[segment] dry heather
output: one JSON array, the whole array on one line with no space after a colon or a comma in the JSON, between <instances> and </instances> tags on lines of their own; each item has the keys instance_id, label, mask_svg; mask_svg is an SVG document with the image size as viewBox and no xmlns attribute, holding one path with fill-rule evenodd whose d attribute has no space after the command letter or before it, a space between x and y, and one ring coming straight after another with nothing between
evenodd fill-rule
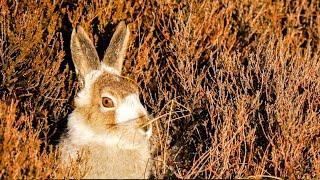
<instances>
[{"instance_id":1,"label":"dry heather","mask_svg":"<svg viewBox=\"0 0 320 180\"><path fill-rule=\"evenodd\" d=\"M137 1L62 1L58 0L28 1L1 0L0 5L0 116L1 120L0 135L0 178L60 178L70 175L57 161L56 144L65 127L68 114L73 110L73 97L79 88L70 54L69 44L72 27L79 23L85 28L97 47L99 56L103 55L117 23L124 19L131 29L130 46L126 57L124 74L135 80L141 87L141 100L153 116L154 176L158 178L168 177L189 178L252 178L269 177L294 178L320 178L320 0L301 0L265 1L255 0L233 1L157 0Z\"/></svg>"}]
</instances>

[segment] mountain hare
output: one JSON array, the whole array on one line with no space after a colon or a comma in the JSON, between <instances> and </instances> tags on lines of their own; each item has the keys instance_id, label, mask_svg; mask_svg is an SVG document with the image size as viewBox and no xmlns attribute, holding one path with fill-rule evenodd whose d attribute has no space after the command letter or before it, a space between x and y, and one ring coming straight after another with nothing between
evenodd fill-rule
<instances>
[{"instance_id":1,"label":"mountain hare","mask_svg":"<svg viewBox=\"0 0 320 180\"><path fill-rule=\"evenodd\" d=\"M79 152L84 150L87 161L88 171L85 175L85 178L148 178L150 174L151 164L151 160L149 138L151 135L151 125L149 125L147 112L139 101L138 88L135 84L120 76L122 66L128 43L129 35L129 30L124 22L120 22L116 29L102 62L99 61L98 55L93 44L86 33L83 28L79 26L73 30L71 40L71 49L73 61L79 78L83 81L84 85L83 89L78 93L75 99L75 108L68 118L68 131L59 144L63 162L67 164L78 158Z\"/></svg>"}]
</instances>

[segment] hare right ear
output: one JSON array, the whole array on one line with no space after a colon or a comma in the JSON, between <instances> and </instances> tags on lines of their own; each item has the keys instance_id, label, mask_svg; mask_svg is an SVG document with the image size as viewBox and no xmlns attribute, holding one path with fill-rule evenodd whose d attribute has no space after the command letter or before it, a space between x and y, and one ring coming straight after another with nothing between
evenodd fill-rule
<instances>
[{"instance_id":1,"label":"hare right ear","mask_svg":"<svg viewBox=\"0 0 320 180\"><path fill-rule=\"evenodd\" d=\"M110 68L114 69L116 74L120 75L121 73L122 68L124 59L128 45L129 38L130 32L124 21L121 21L118 25L115 32L114 33L109 45L105 53L103 60L103 64Z\"/></svg>"},{"instance_id":2,"label":"hare right ear","mask_svg":"<svg viewBox=\"0 0 320 180\"><path fill-rule=\"evenodd\" d=\"M83 81L86 74L93 70L98 70L100 67L100 63L98 55L94 46L92 42L89 37L81 26L76 26L78 27L74 28L71 37L71 53L74 65L75 65L76 70L77 74L80 74L80 77Z\"/></svg>"}]
</instances>

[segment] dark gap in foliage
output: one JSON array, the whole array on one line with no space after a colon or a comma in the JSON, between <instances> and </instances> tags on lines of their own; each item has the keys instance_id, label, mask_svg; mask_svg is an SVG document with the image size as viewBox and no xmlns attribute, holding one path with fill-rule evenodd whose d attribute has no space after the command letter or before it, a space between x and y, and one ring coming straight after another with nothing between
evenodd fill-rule
<instances>
[{"instance_id":1,"label":"dark gap in foliage","mask_svg":"<svg viewBox=\"0 0 320 180\"><path fill-rule=\"evenodd\" d=\"M105 26L104 31L103 33L99 31L98 26L100 24L98 18L95 18L92 22L93 33L97 35L98 37L97 45L96 49L98 53L100 60L102 60L105 52L108 47L113 34L115 30L115 28L117 24L108 23L106 27Z\"/></svg>"},{"instance_id":2,"label":"dark gap in foliage","mask_svg":"<svg viewBox=\"0 0 320 180\"><path fill-rule=\"evenodd\" d=\"M59 69L61 73L65 70L67 66L74 72L75 72L75 68L73 63L72 60L70 45L72 31L73 29L72 24L69 19L67 13L66 13L62 15L62 23L61 27L56 31L60 33L61 33L63 41L63 46L65 55L64 58L65 60L60 64L60 68ZM73 81L76 79L72 79Z\"/></svg>"}]
</instances>

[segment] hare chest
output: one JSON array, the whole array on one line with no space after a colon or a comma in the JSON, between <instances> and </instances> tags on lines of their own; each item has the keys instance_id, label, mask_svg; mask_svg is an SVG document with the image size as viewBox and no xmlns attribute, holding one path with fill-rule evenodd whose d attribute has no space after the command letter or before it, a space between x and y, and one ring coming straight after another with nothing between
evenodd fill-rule
<instances>
[{"instance_id":1,"label":"hare chest","mask_svg":"<svg viewBox=\"0 0 320 180\"><path fill-rule=\"evenodd\" d=\"M147 179L150 175L151 163L150 154L148 146L142 147L138 149L122 149L118 147L114 146L101 145L97 144L86 144L88 145L77 146L77 148L73 149L76 146L64 146L63 149L68 151L69 153L72 148L72 152L73 151L77 151L72 158L76 158L76 154L82 151L83 160L86 162L82 165L81 170L85 174L84 178L96 179L100 178L104 178L108 179L113 178L128 179Z\"/></svg>"},{"instance_id":2,"label":"hare chest","mask_svg":"<svg viewBox=\"0 0 320 180\"><path fill-rule=\"evenodd\" d=\"M87 164L90 169L88 173L84 178L116 178L114 177L121 178L148 178L149 176L151 162L150 162L150 156L146 156L149 154L149 148L143 147L145 149L122 149L115 147L100 145L95 145L87 148L88 152L88 159Z\"/></svg>"}]
</instances>

